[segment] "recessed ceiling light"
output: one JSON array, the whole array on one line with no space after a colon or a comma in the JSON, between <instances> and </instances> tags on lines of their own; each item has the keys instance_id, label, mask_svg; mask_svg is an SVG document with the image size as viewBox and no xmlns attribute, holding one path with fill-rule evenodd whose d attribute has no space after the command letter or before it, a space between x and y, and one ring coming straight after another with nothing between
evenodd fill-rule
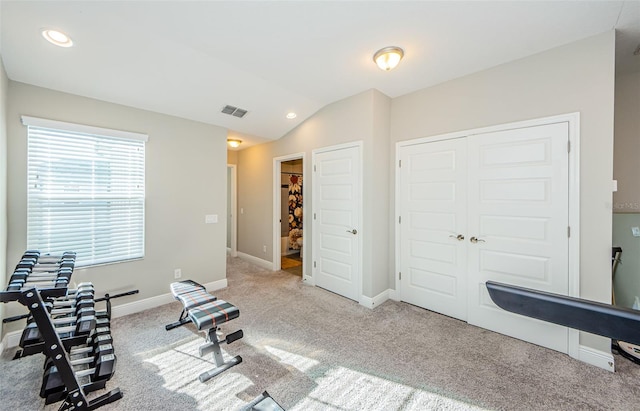
<instances>
[{"instance_id":1,"label":"recessed ceiling light","mask_svg":"<svg viewBox=\"0 0 640 411\"><path fill-rule=\"evenodd\" d=\"M62 32L56 30L48 29L43 29L42 32L43 37L48 41L53 44L62 47L70 47L74 44L70 37L66 34Z\"/></svg>"},{"instance_id":2,"label":"recessed ceiling light","mask_svg":"<svg viewBox=\"0 0 640 411\"><path fill-rule=\"evenodd\" d=\"M289 112L286 116L287 119L293 119L297 117L297 114L293 112Z\"/></svg>"}]
</instances>

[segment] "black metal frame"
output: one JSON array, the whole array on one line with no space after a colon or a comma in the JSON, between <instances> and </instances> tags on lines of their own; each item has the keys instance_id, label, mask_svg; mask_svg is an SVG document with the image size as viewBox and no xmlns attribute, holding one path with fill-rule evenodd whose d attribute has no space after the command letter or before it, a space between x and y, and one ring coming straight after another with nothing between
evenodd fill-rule
<instances>
[{"instance_id":1,"label":"black metal frame","mask_svg":"<svg viewBox=\"0 0 640 411\"><path fill-rule=\"evenodd\" d=\"M486 286L490 296L496 305L505 310L526 316L584 331L633 344L640 345L640 311L610 305L593 301L535 290L491 281L487 281Z\"/></svg>"},{"instance_id":2,"label":"black metal frame","mask_svg":"<svg viewBox=\"0 0 640 411\"><path fill-rule=\"evenodd\" d=\"M43 302L42 298L36 287L25 291L0 292L0 302L6 302L17 301L28 308L37 325L44 342L43 351L53 362L57 369L66 388L66 397L58 410L93 410L122 398L122 392L117 388L88 402L83 386L79 383L71 364L65 347L57 333Z\"/></svg>"}]
</instances>

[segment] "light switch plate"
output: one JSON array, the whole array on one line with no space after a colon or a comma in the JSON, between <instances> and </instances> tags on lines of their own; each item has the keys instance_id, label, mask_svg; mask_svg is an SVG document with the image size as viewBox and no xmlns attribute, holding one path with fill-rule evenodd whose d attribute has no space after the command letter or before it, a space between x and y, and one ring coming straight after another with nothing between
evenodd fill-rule
<instances>
[{"instance_id":1,"label":"light switch plate","mask_svg":"<svg viewBox=\"0 0 640 411\"><path fill-rule=\"evenodd\" d=\"M632 227L631 229L633 237L640 237L640 227Z\"/></svg>"}]
</instances>

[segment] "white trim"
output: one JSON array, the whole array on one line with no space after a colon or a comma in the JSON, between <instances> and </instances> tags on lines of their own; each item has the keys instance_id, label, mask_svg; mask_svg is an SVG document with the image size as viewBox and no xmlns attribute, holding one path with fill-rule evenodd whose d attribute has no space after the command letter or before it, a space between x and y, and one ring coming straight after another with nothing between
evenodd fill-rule
<instances>
[{"instance_id":1,"label":"white trim","mask_svg":"<svg viewBox=\"0 0 640 411\"><path fill-rule=\"evenodd\" d=\"M114 305L112 308L112 318L117 318L155 308L176 301L171 293L167 293L140 300L118 305ZM215 281L203 284L209 292L225 288L228 286L226 277L225 279Z\"/></svg>"},{"instance_id":2,"label":"white trim","mask_svg":"<svg viewBox=\"0 0 640 411\"><path fill-rule=\"evenodd\" d=\"M273 158L273 190L272 194L273 202L273 222L272 243L273 261L271 270L278 271L281 269L281 210L281 197L280 193L281 187L281 163L288 161L301 159L303 168L303 203L302 207L303 211L303 253L305 240L307 238L305 228L308 224L307 217L307 189L307 176L305 152L300 152ZM307 267L307 259L301 254L303 265L303 275L308 272Z\"/></svg>"},{"instance_id":3,"label":"white trim","mask_svg":"<svg viewBox=\"0 0 640 411\"><path fill-rule=\"evenodd\" d=\"M571 234L569 239L568 282L568 295L574 297L580 297L580 143L580 112L575 112L553 116L508 123L480 128L397 142L396 144L395 185L395 271L397 298L401 300L401 288L399 283L400 261L400 226L398 222L401 208L400 201L400 174L398 166L400 148L430 142L471 136L480 134L566 122L569 127L569 139L571 146L569 154L569 225L571 229ZM584 355L579 344L579 331L568 327L568 349L567 354L574 358L582 360Z\"/></svg>"},{"instance_id":4,"label":"white trim","mask_svg":"<svg viewBox=\"0 0 640 411\"><path fill-rule=\"evenodd\" d=\"M361 294L359 304L367 308L372 309L380 305L389 299L389 290L387 289L373 298L362 295Z\"/></svg>"},{"instance_id":5,"label":"white trim","mask_svg":"<svg viewBox=\"0 0 640 411\"><path fill-rule=\"evenodd\" d=\"M11 332L10 332L6 334L3 340L2 344L4 345L4 349L8 349L13 348L18 346L22 335L23 330L19 330Z\"/></svg>"},{"instance_id":6,"label":"white trim","mask_svg":"<svg viewBox=\"0 0 640 411\"><path fill-rule=\"evenodd\" d=\"M234 164L227 164L227 168L231 170L231 183L230 181L231 189L230 187L231 195L231 221L227 221L227 224L231 224L231 247L227 249L231 257L237 257L237 189L237 166ZM229 210L227 210L227 215L229 214Z\"/></svg>"},{"instance_id":7,"label":"white trim","mask_svg":"<svg viewBox=\"0 0 640 411\"><path fill-rule=\"evenodd\" d=\"M362 140L352 142L319 148L312 150L312 167L316 167L316 156L321 153L346 149L351 148L358 148L360 166L359 175L359 186L358 201L359 226L358 247L359 255L358 272L355 274L357 286L356 295L362 298L363 268L364 263L363 246L363 235L366 235L366 229L364 229L363 207L364 179L364 145ZM314 181L313 187L311 213L317 208L315 202L318 197L316 194L317 186ZM312 241L311 262L316 260L318 241ZM312 232L315 240L317 230L317 225L316 220L312 220ZM317 267L315 267L311 270L314 278L316 277Z\"/></svg>"},{"instance_id":8,"label":"white trim","mask_svg":"<svg viewBox=\"0 0 640 411\"><path fill-rule=\"evenodd\" d=\"M253 264L271 271L273 271L273 263L269 261L241 252L238 252L238 257L243 260L247 261Z\"/></svg>"},{"instance_id":9,"label":"white trim","mask_svg":"<svg viewBox=\"0 0 640 411\"><path fill-rule=\"evenodd\" d=\"M302 278L303 283L311 286L315 286L315 282L314 277L313 277L309 275L303 275L303 280ZM304 264L304 259L303 262Z\"/></svg>"},{"instance_id":10,"label":"white trim","mask_svg":"<svg viewBox=\"0 0 640 411\"><path fill-rule=\"evenodd\" d=\"M23 125L69 131L95 135L148 142L149 138L147 134L118 130L66 122L39 118L22 115L21 120Z\"/></svg>"},{"instance_id":11,"label":"white trim","mask_svg":"<svg viewBox=\"0 0 640 411\"><path fill-rule=\"evenodd\" d=\"M580 184L580 113L573 113L564 115L569 125L569 139L571 147L569 154L569 225L570 229L568 270L569 274L568 283L568 295L574 297L580 297ZM579 338L580 331L569 327L568 332L568 355L574 358L581 358Z\"/></svg>"},{"instance_id":12,"label":"white trim","mask_svg":"<svg viewBox=\"0 0 640 411\"><path fill-rule=\"evenodd\" d=\"M595 350L592 348L581 345L579 347L579 355L576 359L586 363L603 369L611 372L615 372L615 366L614 357L612 353L603 351Z\"/></svg>"},{"instance_id":13,"label":"white trim","mask_svg":"<svg viewBox=\"0 0 640 411\"><path fill-rule=\"evenodd\" d=\"M396 290L398 289L388 289L388 291L389 299L390 299L394 301L400 301L400 296L398 291Z\"/></svg>"}]
</instances>

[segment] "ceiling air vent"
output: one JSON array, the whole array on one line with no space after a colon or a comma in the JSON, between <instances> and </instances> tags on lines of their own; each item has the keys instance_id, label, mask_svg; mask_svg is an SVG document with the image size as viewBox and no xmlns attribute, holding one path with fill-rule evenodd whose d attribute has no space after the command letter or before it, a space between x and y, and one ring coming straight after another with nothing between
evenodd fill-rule
<instances>
[{"instance_id":1,"label":"ceiling air vent","mask_svg":"<svg viewBox=\"0 0 640 411\"><path fill-rule=\"evenodd\" d=\"M246 115L248 111L240 108L235 107L230 105L226 105L221 111L222 113L232 115L236 117L242 118Z\"/></svg>"}]
</instances>

